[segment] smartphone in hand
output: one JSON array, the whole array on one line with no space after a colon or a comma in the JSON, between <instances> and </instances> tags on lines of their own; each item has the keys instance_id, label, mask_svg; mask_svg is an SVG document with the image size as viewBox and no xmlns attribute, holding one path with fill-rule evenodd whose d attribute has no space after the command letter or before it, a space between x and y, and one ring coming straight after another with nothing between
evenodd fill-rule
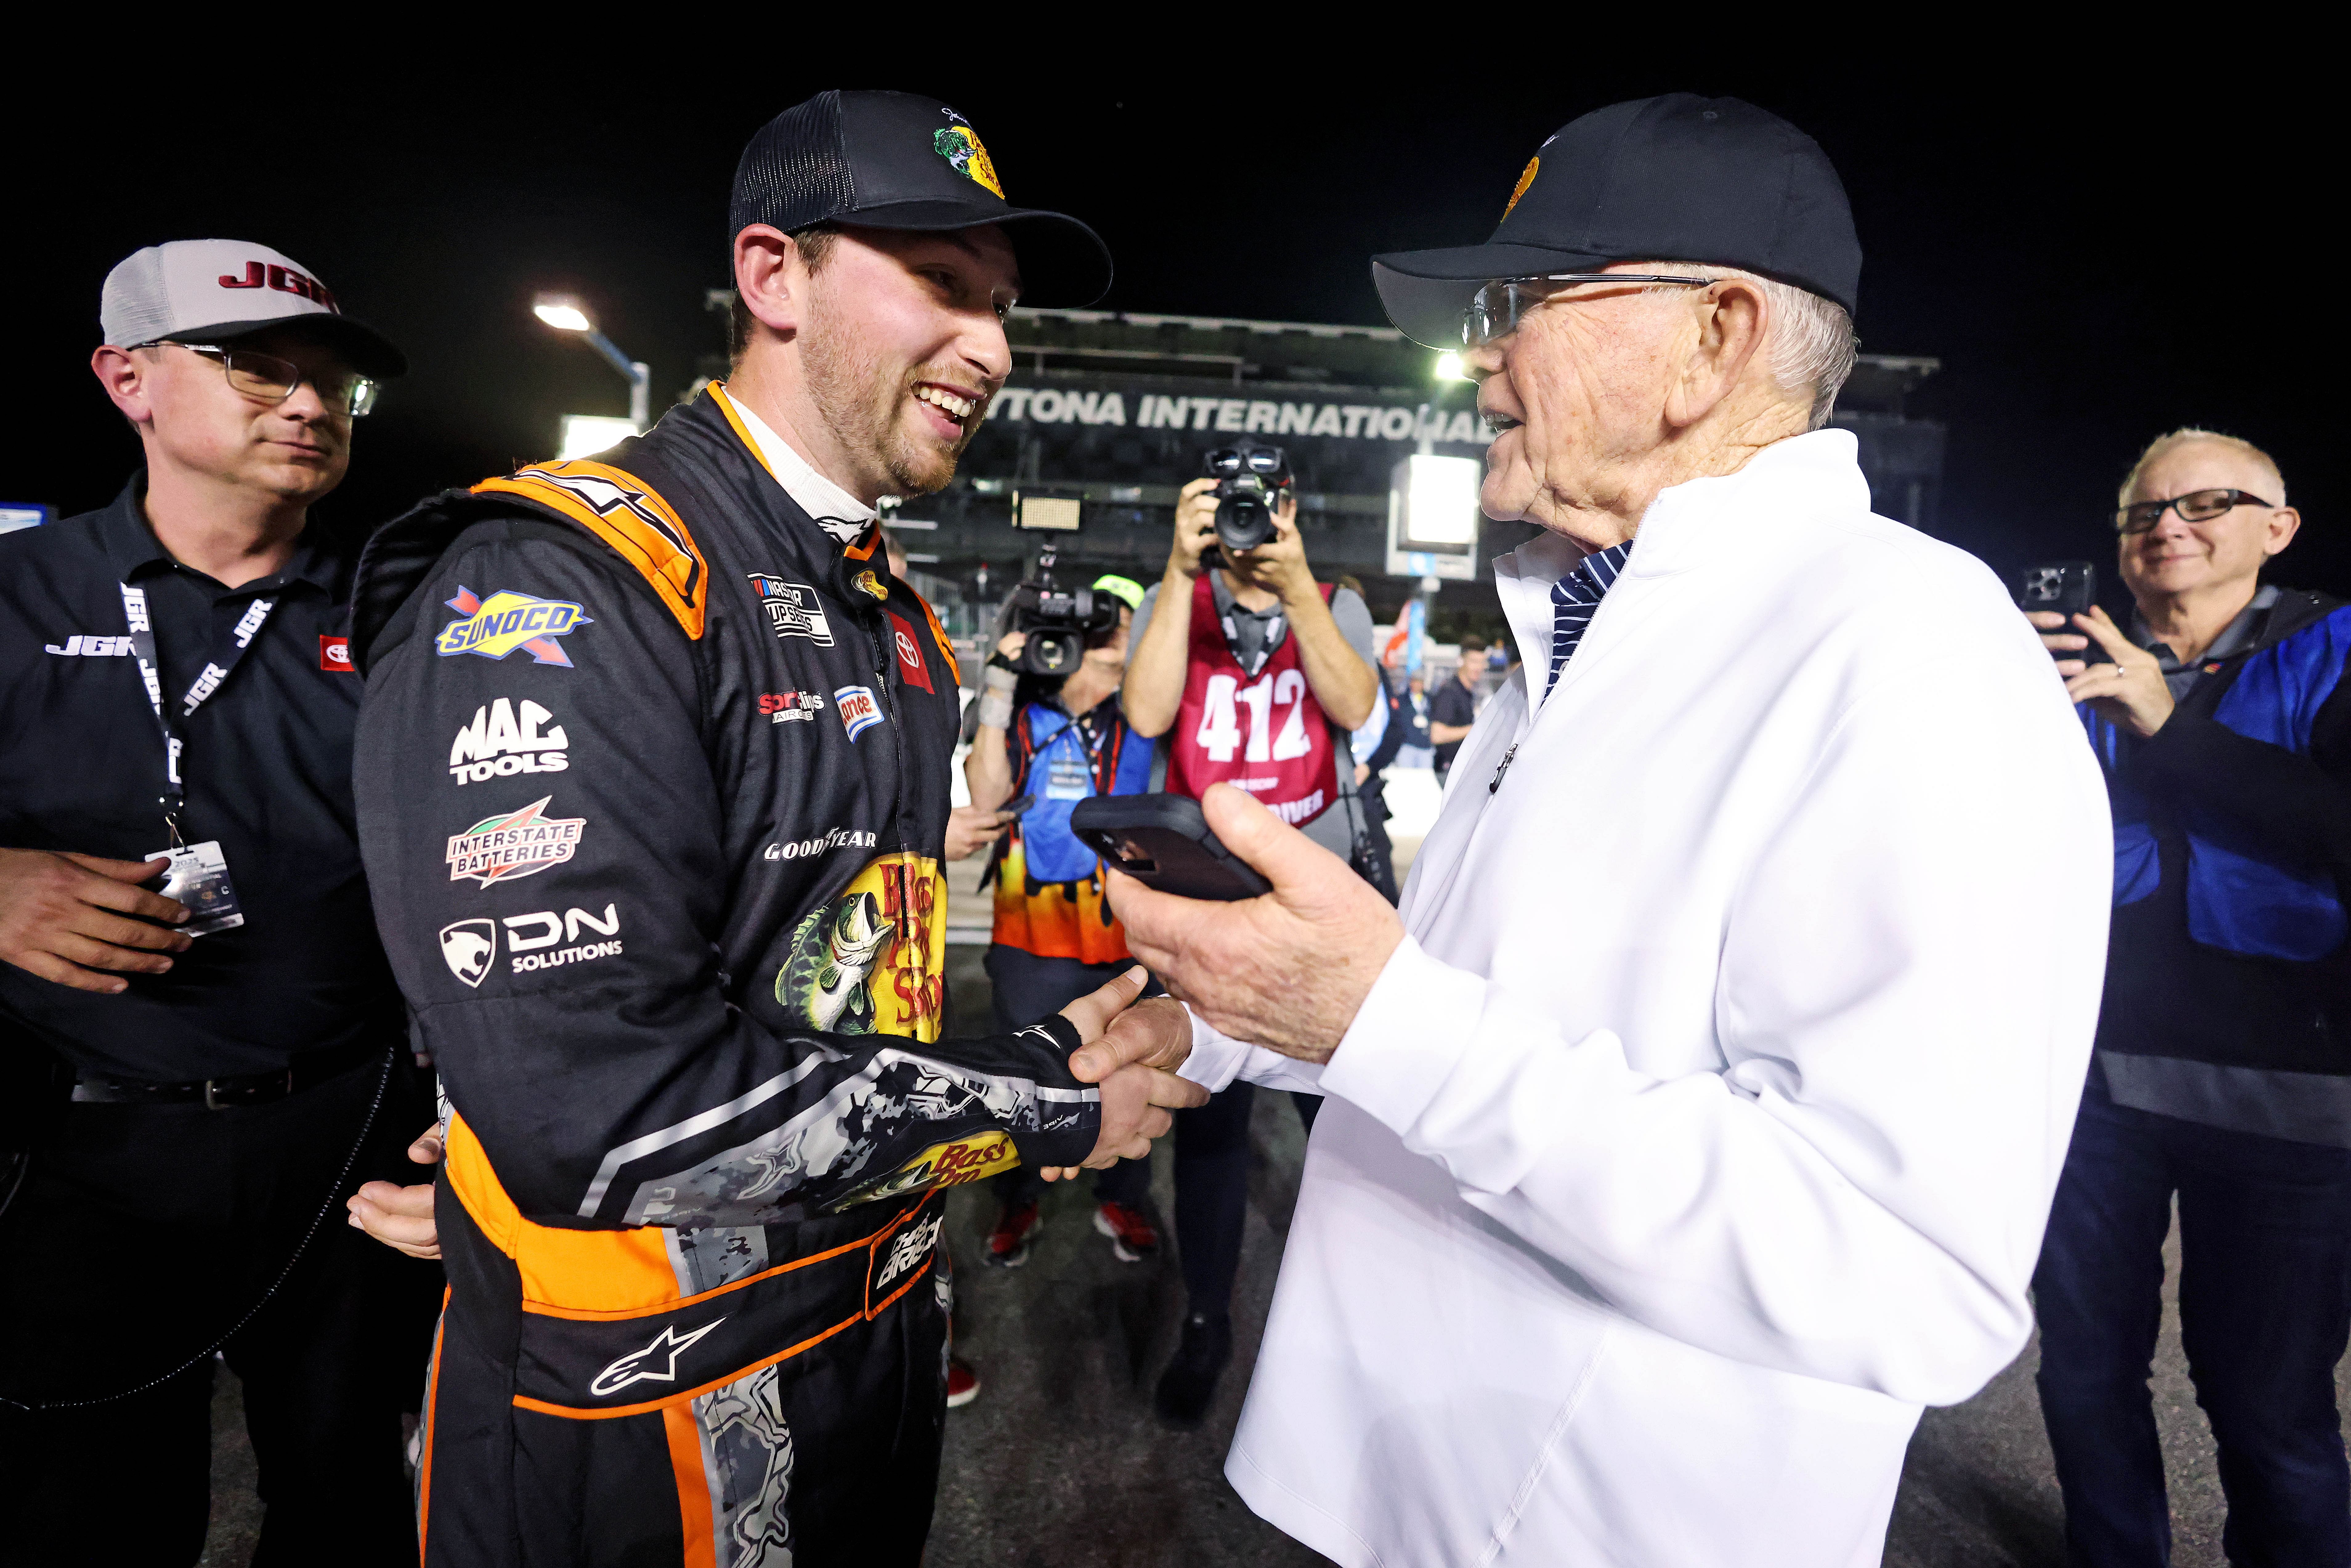
<instances>
[{"instance_id":1,"label":"smartphone in hand","mask_svg":"<svg viewBox=\"0 0 2351 1568\"><path fill-rule=\"evenodd\" d=\"M1072 832L1114 867L1157 890L1185 897L1231 902L1270 893L1272 884L1218 841L1196 800L1165 793L1122 796L1092 796L1075 805L1070 821Z\"/></svg>"},{"instance_id":2,"label":"smartphone in hand","mask_svg":"<svg viewBox=\"0 0 2351 1568\"><path fill-rule=\"evenodd\" d=\"M2019 609L2028 612L2053 612L2066 618L2061 631L2074 632L2072 616L2090 611L2095 603L2096 586L2095 564L2087 561L2054 561L2027 567L2012 578L2010 586ZM2080 658L2088 663L2111 663L2110 657L2094 641L2085 649L2070 653L2052 649L2053 659Z\"/></svg>"}]
</instances>

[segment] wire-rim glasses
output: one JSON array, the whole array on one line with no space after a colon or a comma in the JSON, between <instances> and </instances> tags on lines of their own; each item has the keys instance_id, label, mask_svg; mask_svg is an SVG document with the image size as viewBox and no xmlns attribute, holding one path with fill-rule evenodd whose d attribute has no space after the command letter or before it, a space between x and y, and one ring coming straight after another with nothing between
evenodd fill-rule
<instances>
[{"instance_id":1,"label":"wire-rim glasses","mask_svg":"<svg viewBox=\"0 0 2351 1568\"><path fill-rule=\"evenodd\" d=\"M243 394L269 403L283 403L306 382L312 385L329 412L355 418L368 414L373 408L381 383L352 371L329 372L323 380L286 359L251 350L162 339L151 347L172 343L220 363L231 386Z\"/></svg>"},{"instance_id":2,"label":"wire-rim glasses","mask_svg":"<svg viewBox=\"0 0 2351 1568\"><path fill-rule=\"evenodd\" d=\"M2208 488L2161 500L2136 503L2119 509L2116 515L2117 530L2126 536L2149 532L2158 524L2165 511L2175 509L2184 521L2194 522L2211 520L2241 505L2270 508L2273 504L2242 490L2229 488Z\"/></svg>"},{"instance_id":3,"label":"wire-rim glasses","mask_svg":"<svg viewBox=\"0 0 2351 1568\"><path fill-rule=\"evenodd\" d=\"M1515 330L1525 313L1566 287L1583 283L1618 283L1707 287L1719 279L1687 276L1604 273L1578 273L1496 279L1479 288L1463 316L1462 337L1465 347L1476 350Z\"/></svg>"}]
</instances>

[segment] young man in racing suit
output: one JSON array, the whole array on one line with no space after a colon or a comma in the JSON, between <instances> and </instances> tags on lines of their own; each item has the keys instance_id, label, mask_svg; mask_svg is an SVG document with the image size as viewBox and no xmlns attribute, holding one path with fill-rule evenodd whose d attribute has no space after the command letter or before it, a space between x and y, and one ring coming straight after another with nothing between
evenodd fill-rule
<instances>
[{"instance_id":1,"label":"young man in racing suit","mask_svg":"<svg viewBox=\"0 0 2351 1568\"><path fill-rule=\"evenodd\" d=\"M958 701L954 656L928 607L887 570L872 502L940 486L1010 363L999 318L1029 271L1090 299L1108 276L1098 241L1074 221L1007 207L969 126L935 101L891 93L826 94L778 117L746 151L734 204L740 354L732 378L597 460L543 464L424 504L371 541L355 601L353 650L370 679L358 744L361 836L389 952L450 1103L434 1219L451 1285L429 1387L419 1515L427 1564L914 1564L928 1526L944 1413L948 1295L938 1189L1024 1163L1056 1170L1143 1151L1184 1089L1155 1079L1094 1092L1070 1076L1067 1055L1133 998L1139 974L1014 1037L940 1040L944 844Z\"/></svg>"}]
</instances>

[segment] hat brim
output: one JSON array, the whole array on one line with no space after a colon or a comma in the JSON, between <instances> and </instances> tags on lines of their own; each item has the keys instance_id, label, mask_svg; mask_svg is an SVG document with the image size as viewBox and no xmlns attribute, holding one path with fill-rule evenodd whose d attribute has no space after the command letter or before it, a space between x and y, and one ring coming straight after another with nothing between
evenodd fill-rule
<instances>
[{"instance_id":1,"label":"hat brim","mask_svg":"<svg viewBox=\"0 0 2351 1568\"><path fill-rule=\"evenodd\" d=\"M846 225L922 232L954 232L993 225L1006 227L1021 269L1021 304L1034 308L1075 308L1091 305L1108 292L1114 272L1107 246L1089 225L1061 213L989 204L976 205L944 200L921 200L890 204L841 214L836 221Z\"/></svg>"},{"instance_id":2,"label":"hat brim","mask_svg":"<svg viewBox=\"0 0 2351 1568\"><path fill-rule=\"evenodd\" d=\"M1462 329L1465 314L1479 288L1493 279L1599 270L1625 259L1526 245L1491 244L1478 246L1385 254L1372 259L1373 277L1387 318L1407 339L1430 349L1457 351L1464 348Z\"/></svg>"},{"instance_id":3,"label":"hat brim","mask_svg":"<svg viewBox=\"0 0 2351 1568\"><path fill-rule=\"evenodd\" d=\"M382 335L362 323L347 317L319 312L259 320L232 321L172 332L172 340L234 339L267 331L281 330L305 335L341 353L353 370L380 382L403 375L409 368L404 355Z\"/></svg>"}]
</instances>

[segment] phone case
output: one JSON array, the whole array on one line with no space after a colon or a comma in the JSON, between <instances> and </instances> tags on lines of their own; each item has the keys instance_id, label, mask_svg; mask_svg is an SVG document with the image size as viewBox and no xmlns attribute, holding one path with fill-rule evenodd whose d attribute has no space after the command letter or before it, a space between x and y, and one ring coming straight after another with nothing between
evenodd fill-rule
<instances>
[{"instance_id":1,"label":"phone case","mask_svg":"<svg viewBox=\"0 0 2351 1568\"><path fill-rule=\"evenodd\" d=\"M1070 820L1072 832L1118 869L1155 889L1186 897L1215 901L1238 901L1271 892L1271 883L1222 845L1209 828L1196 800L1164 793L1089 798L1076 804Z\"/></svg>"}]
</instances>

